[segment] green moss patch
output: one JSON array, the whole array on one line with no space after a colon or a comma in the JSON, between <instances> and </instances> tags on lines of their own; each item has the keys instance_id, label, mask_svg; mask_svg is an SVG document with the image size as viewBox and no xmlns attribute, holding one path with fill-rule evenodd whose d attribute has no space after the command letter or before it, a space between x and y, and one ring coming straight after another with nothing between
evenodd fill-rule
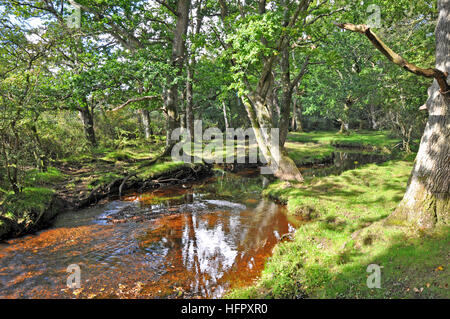
<instances>
[{"instance_id":1,"label":"green moss patch","mask_svg":"<svg viewBox=\"0 0 450 319\"><path fill-rule=\"evenodd\" d=\"M2 223L0 226L0 238L4 238L7 236L12 236L28 232L30 230L35 229L38 225L38 223L44 224L50 221L58 213L53 209L55 191L47 188L28 187L23 189L21 193L17 194L9 194L4 200L0 208L0 218Z\"/></svg>"}]
</instances>

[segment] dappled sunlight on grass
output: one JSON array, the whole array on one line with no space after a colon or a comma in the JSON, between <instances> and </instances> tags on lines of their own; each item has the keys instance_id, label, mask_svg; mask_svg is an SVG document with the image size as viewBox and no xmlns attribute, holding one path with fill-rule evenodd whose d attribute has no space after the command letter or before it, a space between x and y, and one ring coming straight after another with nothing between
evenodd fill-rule
<instances>
[{"instance_id":1,"label":"dappled sunlight on grass","mask_svg":"<svg viewBox=\"0 0 450 319\"><path fill-rule=\"evenodd\" d=\"M396 207L403 195L412 165L411 162L398 160L379 164L372 164L335 176L308 179L304 185L279 182L270 185L265 194L270 197L286 203L290 214L307 214L312 220L298 229L293 241L280 244L274 249L274 254L267 263L261 280L257 285L231 292L230 297L264 297L287 298L297 297L332 298L450 298L448 287L450 273L448 268L450 236L449 228L442 228L433 233L416 232L409 228L385 225L384 220ZM382 265L382 289L368 289L366 282L368 274L366 270L369 264Z\"/></svg>"}]
</instances>

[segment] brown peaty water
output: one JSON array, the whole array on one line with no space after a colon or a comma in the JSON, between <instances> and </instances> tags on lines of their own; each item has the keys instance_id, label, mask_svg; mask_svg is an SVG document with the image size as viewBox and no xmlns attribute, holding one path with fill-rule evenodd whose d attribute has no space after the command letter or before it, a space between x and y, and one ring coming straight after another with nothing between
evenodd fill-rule
<instances>
[{"instance_id":1,"label":"brown peaty water","mask_svg":"<svg viewBox=\"0 0 450 319\"><path fill-rule=\"evenodd\" d=\"M220 298L228 289L248 285L257 280L274 246L301 224L300 220L287 216L284 208L272 202L261 198L260 193L264 180L249 172L239 174L223 173L211 179L183 188L170 188L142 194L131 194L124 198L77 212L67 212L59 215L53 227L33 235L11 240L0 245L0 298ZM67 288L67 266L77 264L81 271L81 289Z\"/></svg>"}]
</instances>

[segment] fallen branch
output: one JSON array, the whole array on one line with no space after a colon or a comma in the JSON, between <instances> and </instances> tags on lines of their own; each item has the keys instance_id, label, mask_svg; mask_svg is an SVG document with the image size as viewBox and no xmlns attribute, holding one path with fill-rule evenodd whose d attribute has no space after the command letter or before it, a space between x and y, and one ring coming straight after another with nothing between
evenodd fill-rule
<instances>
[{"instance_id":1,"label":"fallen branch","mask_svg":"<svg viewBox=\"0 0 450 319\"><path fill-rule=\"evenodd\" d=\"M119 187L119 197L121 197L123 187L128 180L132 177L138 175L135 173L131 173L133 174L130 174L124 178L120 186Z\"/></svg>"},{"instance_id":2,"label":"fallen branch","mask_svg":"<svg viewBox=\"0 0 450 319\"><path fill-rule=\"evenodd\" d=\"M356 25L348 23L335 23L334 24L339 27L343 29L364 34L372 43L376 48L392 62L410 72L417 75L422 76L429 78L435 78L439 85L441 94L448 94L450 91L450 86L447 82L448 73L434 68L423 69L407 61L402 57L396 53L391 49L366 25Z\"/></svg>"}]
</instances>

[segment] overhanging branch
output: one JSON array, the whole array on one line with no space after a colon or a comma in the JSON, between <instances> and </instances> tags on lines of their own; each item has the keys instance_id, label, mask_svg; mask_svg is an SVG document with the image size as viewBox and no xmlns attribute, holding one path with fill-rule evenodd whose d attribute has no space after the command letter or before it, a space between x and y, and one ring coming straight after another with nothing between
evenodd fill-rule
<instances>
[{"instance_id":1,"label":"overhanging branch","mask_svg":"<svg viewBox=\"0 0 450 319\"><path fill-rule=\"evenodd\" d=\"M441 94L446 94L450 93L450 86L447 82L448 73L434 68L423 69L407 61L402 57L396 53L391 49L366 25L356 25L348 23L333 23L343 29L364 34L380 52L388 58L392 62L410 72L417 75L422 76L429 78L435 78L439 85Z\"/></svg>"},{"instance_id":2,"label":"overhanging branch","mask_svg":"<svg viewBox=\"0 0 450 319\"><path fill-rule=\"evenodd\" d=\"M157 95L155 96L146 96L130 99L124 103L111 110L110 111L110 112L114 112L119 110L132 103L141 101L148 100L161 99L161 96Z\"/></svg>"}]
</instances>

